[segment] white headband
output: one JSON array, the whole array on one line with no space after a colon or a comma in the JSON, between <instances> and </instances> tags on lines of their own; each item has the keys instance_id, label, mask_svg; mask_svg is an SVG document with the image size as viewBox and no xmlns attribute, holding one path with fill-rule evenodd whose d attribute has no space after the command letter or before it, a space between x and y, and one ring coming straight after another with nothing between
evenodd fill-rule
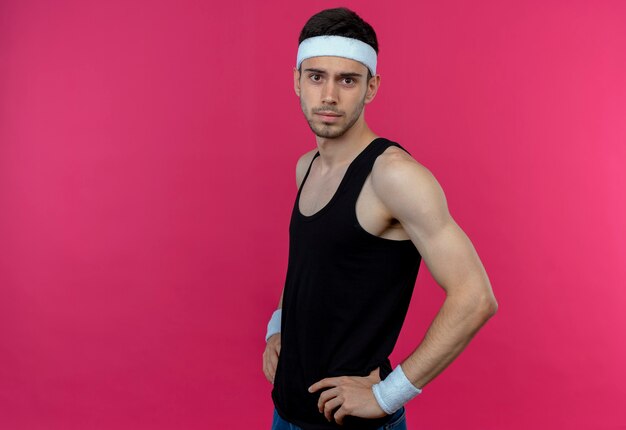
<instances>
[{"instance_id":1,"label":"white headband","mask_svg":"<svg viewBox=\"0 0 626 430\"><path fill-rule=\"evenodd\" d=\"M370 71L372 75L376 75L377 54L373 47L366 43L356 39L340 36L318 36L305 39L300 44L298 49L296 69L298 69L303 60L313 57L322 56L335 56L348 58L363 63Z\"/></svg>"}]
</instances>

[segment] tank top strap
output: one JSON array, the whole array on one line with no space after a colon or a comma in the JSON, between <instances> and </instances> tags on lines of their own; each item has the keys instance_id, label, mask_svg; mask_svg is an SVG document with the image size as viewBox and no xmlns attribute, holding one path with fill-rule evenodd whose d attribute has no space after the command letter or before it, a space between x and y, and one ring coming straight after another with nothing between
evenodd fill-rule
<instances>
[{"instance_id":1,"label":"tank top strap","mask_svg":"<svg viewBox=\"0 0 626 430\"><path fill-rule=\"evenodd\" d=\"M309 164L305 174L302 181L299 186L298 193L297 193L299 196L301 190L309 175L312 165L312 164L316 157L317 157L320 155L319 151L317 151L312 158Z\"/></svg>"},{"instance_id":2,"label":"tank top strap","mask_svg":"<svg viewBox=\"0 0 626 430\"><path fill-rule=\"evenodd\" d=\"M356 162L352 169L350 180L346 188L344 191L352 194L358 196L368 175L369 175L378 156L380 156L385 150L391 146L396 146L402 149L408 153L409 152L397 143L385 138L379 137L373 141L355 161Z\"/></svg>"}]
</instances>

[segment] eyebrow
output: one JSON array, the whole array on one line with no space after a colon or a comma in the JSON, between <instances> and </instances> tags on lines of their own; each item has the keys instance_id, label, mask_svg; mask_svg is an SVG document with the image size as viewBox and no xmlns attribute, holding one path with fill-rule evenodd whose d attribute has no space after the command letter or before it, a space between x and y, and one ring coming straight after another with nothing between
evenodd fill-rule
<instances>
[{"instance_id":1,"label":"eyebrow","mask_svg":"<svg viewBox=\"0 0 626 430\"><path fill-rule=\"evenodd\" d=\"M354 72L341 72L337 74L337 76L342 77L363 77L363 74L358 73ZM324 74L328 73L325 70L312 68L308 68L303 71L305 72L312 72L320 74Z\"/></svg>"}]
</instances>

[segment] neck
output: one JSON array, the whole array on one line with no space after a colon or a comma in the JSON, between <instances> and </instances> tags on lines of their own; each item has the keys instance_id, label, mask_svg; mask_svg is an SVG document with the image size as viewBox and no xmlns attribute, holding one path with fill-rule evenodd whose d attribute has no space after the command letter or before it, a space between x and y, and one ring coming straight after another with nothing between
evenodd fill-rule
<instances>
[{"instance_id":1,"label":"neck","mask_svg":"<svg viewBox=\"0 0 626 430\"><path fill-rule=\"evenodd\" d=\"M370 129L364 121L358 121L345 133L341 136L336 138L326 138L317 136L316 139L319 152L322 171L327 171L344 167L348 164L366 147L378 136Z\"/></svg>"}]
</instances>

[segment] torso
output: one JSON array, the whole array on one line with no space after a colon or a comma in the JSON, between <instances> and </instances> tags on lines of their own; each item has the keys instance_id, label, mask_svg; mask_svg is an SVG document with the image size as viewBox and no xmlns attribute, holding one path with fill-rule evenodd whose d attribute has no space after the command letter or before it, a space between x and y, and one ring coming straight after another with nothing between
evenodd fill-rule
<instances>
[{"instance_id":1,"label":"torso","mask_svg":"<svg viewBox=\"0 0 626 430\"><path fill-rule=\"evenodd\" d=\"M402 226L391 214L376 194L372 185L370 172L356 201L356 213L357 219L362 228L373 235L390 240L405 240L409 238ZM313 162L310 172L300 194L299 209L303 215L310 216L318 212L330 201L337 190L347 169L347 165L340 171L322 176L319 169L319 155ZM306 154L301 159L302 164L299 168L297 181L299 187L302 182L305 172L317 150L315 149ZM407 154L402 149L391 146L380 155L379 159L388 155L399 153ZM376 171L378 160L373 165L372 171Z\"/></svg>"}]
</instances>

